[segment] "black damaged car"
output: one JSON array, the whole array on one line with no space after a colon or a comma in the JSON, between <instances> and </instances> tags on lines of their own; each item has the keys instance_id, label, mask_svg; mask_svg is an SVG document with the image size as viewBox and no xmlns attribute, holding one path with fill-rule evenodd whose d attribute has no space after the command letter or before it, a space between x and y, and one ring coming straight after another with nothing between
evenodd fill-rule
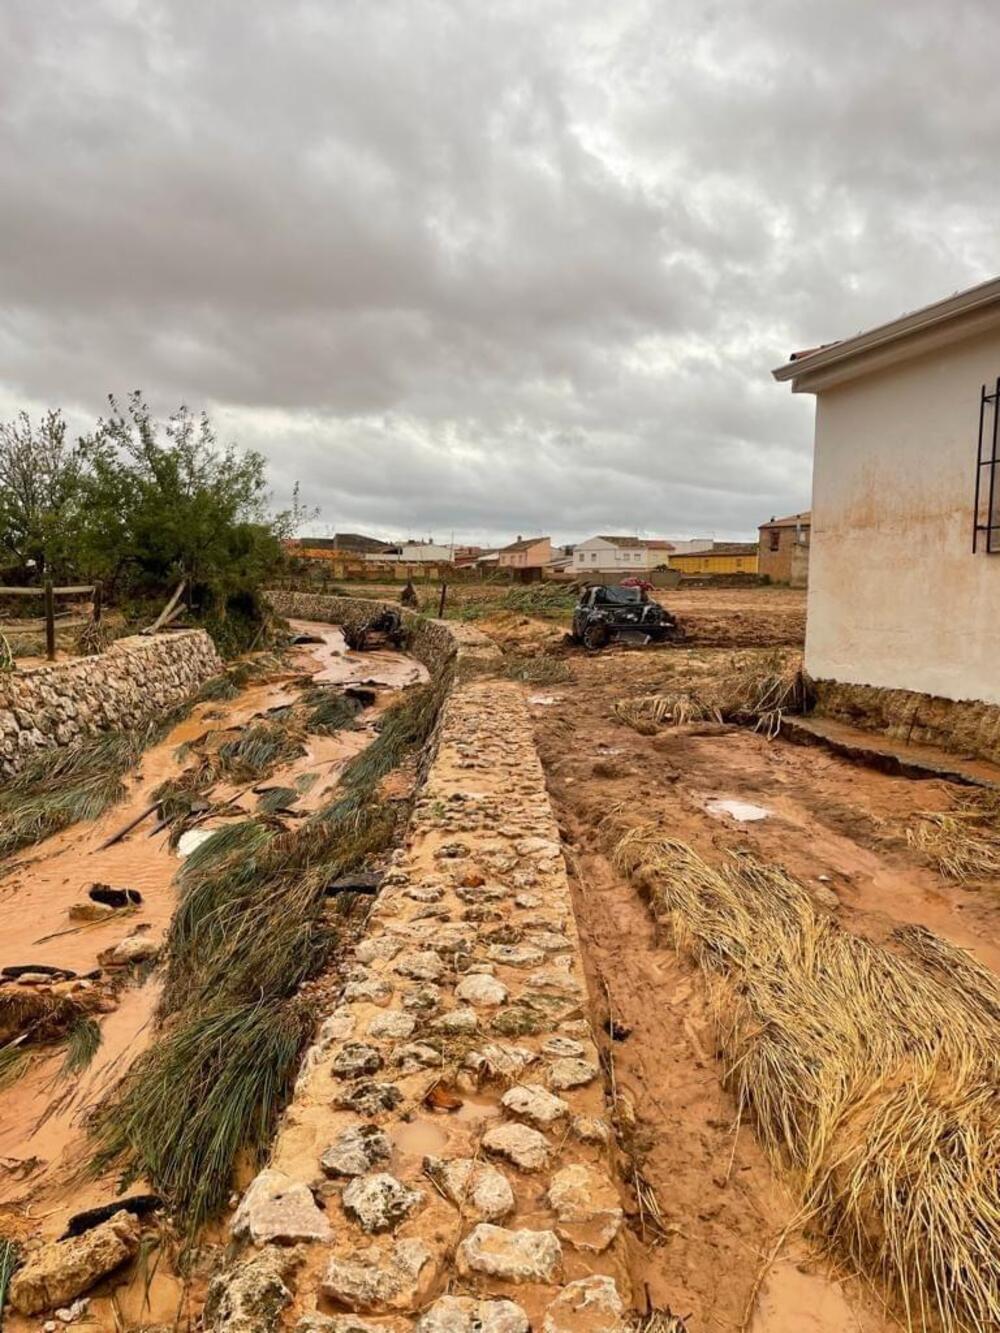
<instances>
[{"instance_id":1,"label":"black damaged car","mask_svg":"<svg viewBox=\"0 0 1000 1333\"><path fill-rule=\"evenodd\" d=\"M642 645L683 639L683 631L674 616L658 603L649 598L645 586L591 585L583 590L574 612L570 640L596 651L614 642Z\"/></svg>"}]
</instances>

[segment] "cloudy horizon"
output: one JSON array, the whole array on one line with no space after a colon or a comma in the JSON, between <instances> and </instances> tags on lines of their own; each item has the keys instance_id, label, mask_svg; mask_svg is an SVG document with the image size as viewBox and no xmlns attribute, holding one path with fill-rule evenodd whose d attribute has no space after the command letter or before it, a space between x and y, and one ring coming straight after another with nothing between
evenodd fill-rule
<instances>
[{"instance_id":1,"label":"cloudy horizon","mask_svg":"<svg viewBox=\"0 0 1000 1333\"><path fill-rule=\"evenodd\" d=\"M790 0L674 1L460 3L444 0L176 4L176 0L9 0L0 13L0 184L4 199L0 261L0 417L59 406L79 429L137 385L161 415L182 404L211 413L220 437L264 452L277 508L288 503L294 483L321 515L309 530L495 543L544 532L561 542L607 531L657 536L751 537L762 520L809 507L813 405L769 376L793 349L848 335L994 276L999 185L991 168L1000 90L994 71L1000 12L984 0L881 6L850 0L832 7Z\"/></svg>"}]
</instances>

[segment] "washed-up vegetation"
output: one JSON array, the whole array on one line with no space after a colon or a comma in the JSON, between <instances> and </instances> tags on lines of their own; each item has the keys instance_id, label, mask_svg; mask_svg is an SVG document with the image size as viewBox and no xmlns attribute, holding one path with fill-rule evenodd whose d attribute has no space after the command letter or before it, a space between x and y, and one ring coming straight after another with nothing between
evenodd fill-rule
<instances>
[{"instance_id":1,"label":"washed-up vegetation","mask_svg":"<svg viewBox=\"0 0 1000 1333\"><path fill-rule=\"evenodd\" d=\"M385 715L374 742L346 766L334 799L290 831L254 818L223 827L188 857L179 879L181 898L169 932L160 1039L139 1059L93 1121L99 1167L117 1163L128 1182L143 1174L183 1217L192 1233L223 1206L230 1192L234 1164L241 1154L259 1161L290 1090L301 1050L312 1028L312 1013L297 993L302 983L320 972L336 950L355 937L370 900L347 892L328 899L327 885L390 847L408 813L404 803L380 800L378 787L382 778L425 744L433 727L447 684L411 688Z\"/></svg>"},{"instance_id":2,"label":"washed-up vegetation","mask_svg":"<svg viewBox=\"0 0 1000 1333\"><path fill-rule=\"evenodd\" d=\"M504 673L511 679L530 685L544 685L560 683L570 679L572 674L569 665L563 658L544 654L530 655L512 653L505 656L504 665Z\"/></svg>"},{"instance_id":3,"label":"washed-up vegetation","mask_svg":"<svg viewBox=\"0 0 1000 1333\"><path fill-rule=\"evenodd\" d=\"M922 812L907 832L907 843L925 856L943 876L961 882L971 879L1000 878L1000 793L990 790L975 789L958 793L950 810Z\"/></svg>"},{"instance_id":4,"label":"washed-up vegetation","mask_svg":"<svg viewBox=\"0 0 1000 1333\"><path fill-rule=\"evenodd\" d=\"M462 590L450 605L446 603L446 616L453 619L476 620L493 616L501 612L514 612L529 616L562 620L570 618L577 601L577 591L571 586L549 582L540 582L535 584L510 586L500 595Z\"/></svg>"},{"instance_id":5,"label":"washed-up vegetation","mask_svg":"<svg viewBox=\"0 0 1000 1333\"><path fill-rule=\"evenodd\" d=\"M618 700L614 706L615 713L623 722L644 734L652 734L662 725L679 725L700 721L730 722L750 726L771 738L779 734L784 715L807 712L812 703L810 686L803 672L800 656L777 651L762 657L758 654L738 654L719 672L686 689L655 693Z\"/></svg>"},{"instance_id":6,"label":"washed-up vegetation","mask_svg":"<svg viewBox=\"0 0 1000 1333\"><path fill-rule=\"evenodd\" d=\"M136 763L146 747L163 734L164 724L159 722L143 729L118 733L103 733L83 738L67 746L44 751L32 759L0 789L0 858L46 838L74 823L97 819L106 809L122 800L125 794L124 777Z\"/></svg>"},{"instance_id":7,"label":"washed-up vegetation","mask_svg":"<svg viewBox=\"0 0 1000 1333\"><path fill-rule=\"evenodd\" d=\"M1000 1075L995 1039L1000 990L993 975L966 954L918 927L900 928L889 949L850 933L814 904L807 890L779 867L736 853L715 867L650 823L613 834L614 818L607 822L617 864L647 885L657 917L706 977L727 1084L773 1160L791 1170L801 1195L801 1218L811 1220L838 1254L888 1289L910 1327L967 1333L997 1326L1000 1319L1000 1252L995 1245L1000 1206Z\"/></svg>"},{"instance_id":8,"label":"washed-up vegetation","mask_svg":"<svg viewBox=\"0 0 1000 1333\"><path fill-rule=\"evenodd\" d=\"M10 1281L19 1263L19 1248L15 1242L7 1238L0 1237L0 1326L2 1328L3 1310Z\"/></svg>"}]
</instances>

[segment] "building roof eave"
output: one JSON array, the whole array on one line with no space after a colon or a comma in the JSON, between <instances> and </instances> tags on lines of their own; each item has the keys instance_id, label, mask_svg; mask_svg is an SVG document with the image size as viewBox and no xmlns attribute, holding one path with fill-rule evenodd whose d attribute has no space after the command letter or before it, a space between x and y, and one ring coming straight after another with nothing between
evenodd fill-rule
<instances>
[{"instance_id":1,"label":"building roof eave","mask_svg":"<svg viewBox=\"0 0 1000 1333\"><path fill-rule=\"evenodd\" d=\"M921 351L932 345L944 344L1000 322L1000 276L970 289L838 342L831 343L787 362L772 371L773 378L780 382L793 381L793 390L809 392L881 364ZM901 346L904 342L911 344L905 352ZM872 354L883 353L877 360ZM863 367L860 358L867 358Z\"/></svg>"}]
</instances>

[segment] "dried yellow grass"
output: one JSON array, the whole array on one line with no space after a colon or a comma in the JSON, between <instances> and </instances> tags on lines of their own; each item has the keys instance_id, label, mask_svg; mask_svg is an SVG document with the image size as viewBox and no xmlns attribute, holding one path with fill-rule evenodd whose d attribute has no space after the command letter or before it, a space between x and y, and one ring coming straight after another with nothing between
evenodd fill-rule
<instances>
[{"instance_id":1,"label":"dried yellow grass","mask_svg":"<svg viewBox=\"0 0 1000 1333\"><path fill-rule=\"evenodd\" d=\"M1000 878L1000 792L975 789L960 794L951 810L944 812L929 811L921 812L907 832L907 843L926 856L942 875L960 882L970 879Z\"/></svg>"},{"instance_id":2,"label":"dried yellow grass","mask_svg":"<svg viewBox=\"0 0 1000 1333\"><path fill-rule=\"evenodd\" d=\"M729 721L751 726L771 738L779 734L785 713L806 712L810 697L809 685L803 674L801 659L779 651L762 657L758 654L736 654L727 668L699 685L683 690L652 694L617 701L613 709L620 719L640 732L648 731L651 725L680 725L694 721Z\"/></svg>"},{"instance_id":3,"label":"dried yellow grass","mask_svg":"<svg viewBox=\"0 0 1000 1333\"><path fill-rule=\"evenodd\" d=\"M890 1290L910 1328L966 1333L1000 1326L1000 1070L996 1039L1000 994L995 978L967 955L918 927L902 928L889 949L850 934L814 905L806 889L779 868L736 853L715 868L649 823L627 832L616 841L615 863L649 885L658 916L707 976L726 1082L772 1159L795 1172L805 1214L815 1217L835 1251Z\"/></svg>"}]
</instances>

